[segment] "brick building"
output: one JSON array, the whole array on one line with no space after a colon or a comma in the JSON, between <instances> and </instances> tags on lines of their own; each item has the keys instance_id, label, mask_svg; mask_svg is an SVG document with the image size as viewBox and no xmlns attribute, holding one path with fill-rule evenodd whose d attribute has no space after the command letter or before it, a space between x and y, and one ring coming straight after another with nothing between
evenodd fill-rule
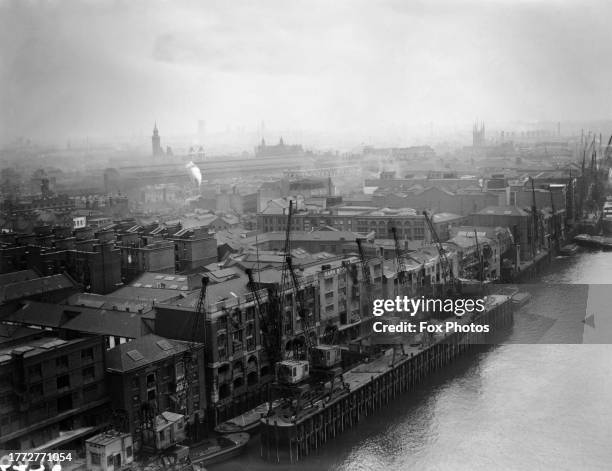
<instances>
[{"instance_id":1,"label":"brick building","mask_svg":"<svg viewBox=\"0 0 612 471\"><path fill-rule=\"evenodd\" d=\"M35 451L48 449L48 444L65 449L80 449L84 439L106 424L108 420L108 399L104 377L103 341L101 337L91 336L65 336L61 338L51 333L38 331L35 335L0 344L0 444L3 448Z\"/></svg>"},{"instance_id":2,"label":"brick building","mask_svg":"<svg viewBox=\"0 0 612 471\"><path fill-rule=\"evenodd\" d=\"M148 448L157 449L149 434L164 411L182 415L186 421L187 435L194 439L202 435L206 409L205 384L203 372L204 356L202 344L168 339L151 334L118 346L106 351L106 361L107 383L113 411L125 419L125 432L132 433L135 449Z\"/></svg>"},{"instance_id":3,"label":"brick building","mask_svg":"<svg viewBox=\"0 0 612 471\"><path fill-rule=\"evenodd\" d=\"M204 228L193 228L189 229L182 229L168 238L175 243L175 270L177 273L190 270L216 262L217 258L217 245L215 237Z\"/></svg>"}]
</instances>

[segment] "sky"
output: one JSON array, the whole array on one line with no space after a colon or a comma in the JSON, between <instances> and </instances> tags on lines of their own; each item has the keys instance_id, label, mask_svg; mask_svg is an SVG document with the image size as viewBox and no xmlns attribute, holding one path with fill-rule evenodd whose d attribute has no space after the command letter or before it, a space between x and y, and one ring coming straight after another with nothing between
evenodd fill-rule
<instances>
[{"instance_id":1,"label":"sky","mask_svg":"<svg viewBox=\"0 0 612 471\"><path fill-rule=\"evenodd\" d=\"M486 122L587 120L611 118L612 97L612 43L611 38L612 2L499 0L479 1L447 0L351 1L333 0L183 1L137 0L62 1L0 0L0 143L7 143L19 136L40 140L149 134L155 120L164 135L196 134L198 120L205 120L209 132L237 126L255 130L262 120L267 126L337 134L383 133L390 127L406 127L428 123L450 125L481 120Z\"/></svg>"}]
</instances>

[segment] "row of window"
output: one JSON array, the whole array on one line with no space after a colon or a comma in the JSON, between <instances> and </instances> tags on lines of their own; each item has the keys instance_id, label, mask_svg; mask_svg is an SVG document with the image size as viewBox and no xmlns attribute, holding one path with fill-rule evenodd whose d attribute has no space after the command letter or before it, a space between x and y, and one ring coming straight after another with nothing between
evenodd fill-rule
<instances>
[{"instance_id":1,"label":"row of window","mask_svg":"<svg viewBox=\"0 0 612 471\"><path fill-rule=\"evenodd\" d=\"M69 355L63 355L55 358L55 364L57 369L67 369L69 366ZM81 350L81 362L88 362L94 360L94 351L93 346L85 349ZM28 375L31 377L42 377L42 363L38 363L28 367Z\"/></svg>"}]
</instances>

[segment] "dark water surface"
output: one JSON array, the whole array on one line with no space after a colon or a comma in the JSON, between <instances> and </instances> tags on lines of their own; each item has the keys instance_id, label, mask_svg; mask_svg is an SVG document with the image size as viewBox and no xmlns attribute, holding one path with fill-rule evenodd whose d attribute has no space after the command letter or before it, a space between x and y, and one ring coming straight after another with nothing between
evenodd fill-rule
<instances>
[{"instance_id":1,"label":"dark water surface","mask_svg":"<svg viewBox=\"0 0 612 471\"><path fill-rule=\"evenodd\" d=\"M534 299L517 315L513 328L506 333L502 345L481 347L433 375L415 390L401 396L377 413L321 448L318 453L295 465L277 465L263 461L259 456L259 441L255 438L241 457L212 467L213 471L285 469L304 470L467 470L518 469L573 470L612 470L612 340L609 335L612 330L612 253L585 252L572 257L555 259L541 279L546 286L529 286ZM591 323L581 321L592 314Z\"/></svg>"}]
</instances>

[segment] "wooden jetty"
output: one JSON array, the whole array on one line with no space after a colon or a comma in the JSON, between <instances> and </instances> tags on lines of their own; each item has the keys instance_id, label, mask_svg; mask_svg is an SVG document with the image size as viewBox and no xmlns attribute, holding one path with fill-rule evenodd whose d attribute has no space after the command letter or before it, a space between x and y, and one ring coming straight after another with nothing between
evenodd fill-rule
<instances>
[{"instance_id":1,"label":"wooden jetty","mask_svg":"<svg viewBox=\"0 0 612 471\"><path fill-rule=\"evenodd\" d=\"M493 295L488 297L485 312L455 319L459 324L489 324L490 333L476 332L441 334L436 335L427 346L412 346L405 349L403 355L395 356L395 362L391 364L391 355L385 355L357 366L344 373L344 381L348 384L347 393L315 404L297 417L290 417L275 408L269 416L261 418L261 455L264 459L279 463L288 461L293 463L303 459L332 439L355 425L365 417L373 414L398 395L403 394L413 388L434 370L441 368L475 345L485 343L487 338L498 329L511 324L513 320L513 304L509 296Z\"/></svg>"}]
</instances>

